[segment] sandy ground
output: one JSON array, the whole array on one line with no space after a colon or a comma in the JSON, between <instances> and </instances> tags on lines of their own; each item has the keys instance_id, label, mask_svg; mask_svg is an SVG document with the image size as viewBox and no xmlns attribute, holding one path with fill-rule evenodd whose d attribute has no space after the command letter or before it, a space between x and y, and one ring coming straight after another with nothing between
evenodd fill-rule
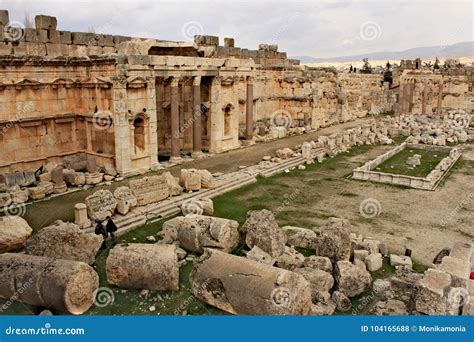
<instances>
[{"instance_id":1,"label":"sandy ground","mask_svg":"<svg viewBox=\"0 0 474 342\"><path fill-rule=\"evenodd\" d=\"M429 266L436 255L442 248L452 246L454 242L474 242L474 161L474 146L469 144L465 160L455 169L435 191L427 191L403 188L387 185L349 179L344 177L350 174L353 168L370 160L392 147L376 147L365 153L342 159L334 168L309 171L315 173L311 179L300 178L288 179L287 184L292 189L300 189L297 198L284 209L294 212L294 217L304 217L307 226L319 226L327 219L319 214L335 216L349 219L355 232L378 239L387 244L392 252L403 253L406 247L413 250L413 259L425 265ZM369 220L361 215L360 207L365 200L378 206L378 214ZM317 186L309 186L316 182Z\"/></svg>"}]
</instances>

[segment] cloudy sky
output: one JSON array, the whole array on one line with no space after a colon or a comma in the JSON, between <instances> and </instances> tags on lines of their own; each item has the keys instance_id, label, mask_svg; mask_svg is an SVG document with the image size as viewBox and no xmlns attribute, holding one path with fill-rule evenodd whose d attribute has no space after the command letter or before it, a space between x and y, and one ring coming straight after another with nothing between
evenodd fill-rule
<instances>
[{"instance_id":1,"label":"cloudy sky","mask_svg":"<svg viewBox=\"0 0 474 342\"><path fill-rule=\"evenodd\" d=\"M450 44L474 40L473 15L473 2L469 0L420 0L398 1L393 0L311 1L179 1L124 1L90 0L74 1L44 0L40 1L0 0L0 8L10 10L10 20L22 22L26 14L32 17L38 14L57 16L59 30L84 31L93 28L96 33L117 34L171 40L191 40L194 34L218 35L223 43L223 37L235 37L236 46L256 49L259 43L279 44L279 51L287 51L289 56L306 55L317 57L330 57L382 51L396 51L415 47Z\"/></svg>"}]
</instances>

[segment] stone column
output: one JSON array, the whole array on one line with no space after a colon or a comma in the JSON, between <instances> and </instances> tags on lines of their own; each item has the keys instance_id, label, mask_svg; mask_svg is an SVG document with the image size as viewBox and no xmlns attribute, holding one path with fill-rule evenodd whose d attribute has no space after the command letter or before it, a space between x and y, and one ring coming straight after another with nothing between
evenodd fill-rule
<instances>
[{"instance_id":1,"label":"stone column","mask_svg":"<svg viewBox=\"0 0 474 342\"><path fill-rule=\"evenodd\" d=\"M442 108L443 92L443 80L441 79L439 84L439 88L437 104L437 109L436 114L437 116L441 116L442 112Z\"/></svg>"},{"instance_id":2,"label":"stone column","mask_svg":"<svg viewBox=\"0 0 474 342\"><path fill-rule=\"evenodd\" d=\"M193 148L192 157L198 157L202 155L202 122L201 99L201 76L196 76L193 80Z\"/></svg>"},{"instance_id":3,"label":"stone column","mask_svg":"<svg viewBox=\"0 0 474 342\"><path fill-rule=\"evenodd\" d=\"M398 115L403 114L403 110L404 110L403 106L404 102L404 90L405 86L403 82L401 80L399 87L399 95L397 104L396 109L396 114Z\"/></svg>"},{"instance_id":4,"label":"stone column","mask_svg":"<svg viewBox=\"0 0 474 342\"><path fill-rule=\"evenodd\" d=\"M171 96L171 157L171 161L176 161L181 159L180 154L180 140L179 117L179 78L173 77L170 84L171 90L170 92Z\"/></svg>"},{"instance_id":5,"label":"stone column","mask_svg":"<svg viewBox=\"0 0 474 342\"><path fill-rule=\"evenodd\" d=\"M246 140L252 140L253 136L253 81L251 77L247 77L247 92L246 113Z\"/></svg>"},{"instance_id":6,"label":"stone column","mask_svg":"<svg viewBox=\"0 0 474 342\"><path fill-rule=\"evenodd\" d=\"M426 115L427 98L428 94L428 83L426 79L424 82L424 86L422 100L422 115Z\"/></svg>"},{"instance_id":7,"label":"stone column","mask_svg":"<svg viewBox=\"0 0 474 342\"><path fill-rule=\"evenodd\" d=\"M147 95L148 99L147 114L149 118L149 123L148 127L150 140L148 144L148 153L150 157L150 165L149 165L152 170L160 168L158 161L158 149L157 126L157 117L156 82L155 77L147 77Z\"/></svg>"},{"instance_id":8,"label":"stone column","mask_svg":"<svg viewBox=\"0 0 474 342\"><path fill-rule=\"evenodd\" d=\"M113 86L112 93L114 121L115 157L115 166L118 172L122 175L128 175L132 170L131 156L130 133L130 129L127 114L127 87L126 77L122 76L119 76L112 78Z\"/></svg>"}]
</instances>

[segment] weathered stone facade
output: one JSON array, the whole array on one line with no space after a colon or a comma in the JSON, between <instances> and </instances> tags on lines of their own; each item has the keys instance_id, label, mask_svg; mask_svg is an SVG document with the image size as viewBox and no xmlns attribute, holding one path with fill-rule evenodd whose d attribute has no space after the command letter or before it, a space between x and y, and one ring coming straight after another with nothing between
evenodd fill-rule
<instances>
[{"instance_id":1,"label":"weathered stone facade","mask_svg":"<svg viewBox=\"0 0 474 342\"><path fill-rule=\"evenodd\" d=\"M219 46L219 38L212 36L195 36L194 42L175 42L88 33L58 31L56 17L36 16L36 29L22 29L12 37L4 34L0 46L0 141L4 152L0 156L0 174L9 174L19 170L33 170L46 165L64 164L75 171L86 169L101 180L101 170L90 171L91 161L105 169L113 169L123 176L158 168L160 155L178 161L183 152L198 156L204 151L214 153L234 149L261 136L281 137L287 131L302 132L367 115L392 110L398 95L399 103L395 107L401 112L439 113L447 109L456 108L472 111L472 76L469 68L462 69L454 76L408 69L400 73L392 86L379 75L339 73L333 69L310 68L290 59L274 45L260 44L258 51L234 47L233 39L225 39L225 46ZM419 101L420 91L426 100ZM3 17L8 18L8 12L2 11ZM70 167L71 159L76 168ZM3 21L0 32L4 32Z\"/></svg>"}]
</instances>

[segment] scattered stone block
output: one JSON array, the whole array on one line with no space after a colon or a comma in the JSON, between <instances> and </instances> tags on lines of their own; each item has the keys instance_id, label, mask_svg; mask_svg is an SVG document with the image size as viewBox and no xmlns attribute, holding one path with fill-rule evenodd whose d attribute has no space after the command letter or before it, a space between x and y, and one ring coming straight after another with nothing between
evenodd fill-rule
<instances>
[{"instance_id":1,"label":"scattered stone block","mask_svg":"<svg viewBox=\"0 0 474 342\"><path fill-rule=\"evenodd\" d=\"M237 246L239 238L238 231L238 222L226 219L200 215L190 215L183 217L177 217L167 221L163 225L162 234L164 243L171 243L175 241L179 241L179 246L189 251L200 253L207 247L219 249L225 252L231 252Z\"/></svg>"},{"instance_id":2,"label":"scattered stone block","mask_svg":"<svg viewBox=\"0 0 474 342\"><path fill-rule=\"evenodd\" d=\"M18 216L2 216L0 219L0 253L12 252L22 248L25 246L27 239L32 235L33 229L28 225L27 221L22 218Z\"/></svg>"},{"instance_id":3,"label":"scattered stone block","mask_svg":"<svg viewBox=\"0 0 474 342\"><path fill-rule=\"evenodd\" d=\"M125 215L133 208L137 206L138 202L136 197L133 194L130 188L125 186L122 186L117 188L114 192L114 196L117 202L117 206L116 209L120 214Z\"/></svg>"},{"instance_id":4,"label":"scattered stone block","mask_svg":"<svg viewBox=\"0 0 474 342\"><path fill-rule=\"evenodd\" d=\"M95 221L104 221L107 217L111 217L114 213L117 206L117 201L113 195L109 190L100 190L85 198L85 203L87 207L88 214L91 219Z\"/></svg>"},{"instance_id":5,"label":"scattered stone block","mask_svg":"<svg viewBox=\"0 0 474 342\"><path fill-rule=\"evenodd\" d=\"M94 300L94 296L99 284L99 277L92 267L82 262L50 258L38 256L14 253L0 254L0 277L2 281L0 285L0 297L7 299L15 297L20 302L36 306L46 307L76 315L82 314L92 306Z\"/></svg>"},{"instance_id":6,"label":"scattered stone block","mask_svg":"<svg viewBox=\"0 0 474 342\"><path fill-rule=\"evenodd\" d=\"M412 261L410 257L406 256L391 254L390 257L390 265L395 267L400 266L405 267L412 268Z\"/></svg>"},{"instance_id":7,"label":"scattered stone block","mask_svg":"<svg viewBox=\"0 0 474 342\"><path fill-rule=\"evenodd\" d=\"M304 267L308 267L321 270L332 274L333 270L333 266L330 259L326 257L316 256L310 256L305 258L303 265Z\"/></svg>"},{"instance_id":8,"label":"scattered stone block","mask_svg":"<svg viewBox=\"0 0 474 342\"><path fill-rule=\"evenodd\" d=\"M350 224L348 220L336 218L330 218L326 224L317 230L319 244L317 250L317 255L329 257L333 263L342 260L349 260L351 253Z\"/></svg>"},{"instance_id":9,"label":"scattered stone block","mask_svg":"<svg viewBox=\"0 0 474 342\"><path fill-rule=\"evenodd\" d=\"M428 269L420 283L420 287L415 298L415 306L417 311L429 315L442 315L446 314L446 303L444 295L447 290L451 285L451 277L448 273L438 270L432 269Z\"/></svg>"},{"instance_id":10,"label":"scattered stone block","mask_svg":"<svg viewBox=\"0 0 474 342\"><path fill-rule=\"evenodd\" d=\"M372 278L369 272L365 268L358 266L354 265L348 261L337 261L335 269L335 279L337 286L338 291L343 292L346 296L350 298L358 295L362 293L370 286L372 282Z\"/></svg>"},{"instance_id":11,"label":"scattered stone block","mask_svg":"<svg viewBox=\"0 0 474 342\"><path fill-rule=\"evenodd\" d=\"M247 218L240 231L242 235L242 240L245 241L246 245L250 248L257 246L273 257L278 257L285 251L286 237L283 231L280 230L272 212L268 210L262 210L260 211L249 211L247 214Z\"/></svg>"},{"instance_id":12,"label":"scattered stone block","mask_svg":"<svg viewBox=\"0 0 474 342\"><path fill-rule=\"evenodd\" d=\"M382 254L378 253L374 254L371 254L365 258L365 263L368 271L373 272L374 272L380 269L383 265L383 261Z\"/></svg>"},{"instance_id":13,"label":"scattered stone block","mask_svg":"<svg viewBox=\"0 0 474 342\"><path fill-rule=\"evenodd\" d=\"M293 272L269 266L259 262L214 250L206 249L205 253L195 262L190 277L191 291L199 299L210 305L232 314L245 315L306 315L310 313L311 305L311 292L309 283L300 275Z\"/></svg>"},{"instance_id":14,"label":"scattered stone block","mask_svg":"<svg viewBox=\"0 0 474 342\"><path fill-rule=\"evenodd\" d=\"M192 169L181 169L180 183L184 188L187 191L196 191L201 189L201 180L202 178L200 170Z\"/></svg>"},{"instance_id":15,"label":"scattered stone block","mask_svg":"<svg viewBox=\"0 0 474 342\"><path fill-rule=\"evenodd\" d=\"M55 224L41 229L35 234L29 238L26 244L26 253L32 255L68 260L79 261L92 265L95 261L95 257L103 242L103 237L92 233L86 233L73 223L67 223L60 221Z\"/></svg>"},{"instance_id":16,"label":"scattered stone block","mask_svg":"<svg viewBox=\"0 0 474 342\"><path fill-rule=\"evenodd\" d=\"M130 181L129 186L133 194L137 198L137 202L139 206L145 205L163 200L170 196L170 191L169 186L167 182L168 177L161 175L157 176L144 177L140 179L132 180Z\"/></svg>"},{"instance_id":17,"label":"scattered stone block","mask_svg":"<svg viewBox=\"0 0 474 342\"><path fill-rule=\"evenodd\" d=\"M287 237L287 244L297 247L308 249L316 250L318 243L317 238L318 238L316 233L310 229L301 228L297 227L289 226L285 226L281 228Z\"/></svg>"},{"instance_id":18,"label":"scattered stone block","mask_svg":"<svg viewBox=\"0 0 474 342\"><path fill-rule=\"evenodd\" d=\"M261 249L257 246L255 246L248 252L247 252L246 256L248 259L263 263L264 264L271 266L275 263L275 259L270 255Z\"/></svg>"},{"instance_id":19,"label":"scattered stone block","mask_svg":"<svg viewBox=\"0 0 474 342\"><path fill-rule=\"evenodd\" d=\"M175 291L179 290L179 273L178 258L175 245L154 244L121 244L114 247L110 252L106 262L107 281L111 284L115 285L120 288L141 289L147 289L155 291Z\"/></svg>"}]
</instances>

